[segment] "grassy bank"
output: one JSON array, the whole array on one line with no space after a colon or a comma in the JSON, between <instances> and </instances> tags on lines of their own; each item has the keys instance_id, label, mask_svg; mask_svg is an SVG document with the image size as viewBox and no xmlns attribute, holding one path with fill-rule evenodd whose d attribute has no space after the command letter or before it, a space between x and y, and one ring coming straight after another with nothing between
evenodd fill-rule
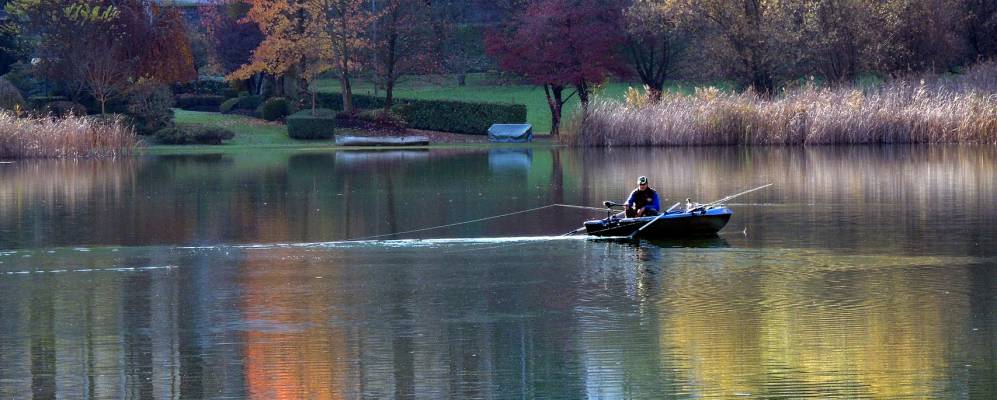
<instances>
[{"instance_id":1,"label":"grassy bank","mask_svg":"<svg viewBox=\"0 0 997 400\"><path fill-rule=\"evenodd\" d=\"M237 152L255 149L282 150L296 151L301 150L318 150L341 149L354 150L373 149L382 150L394 148L385 146L373 147L346 147L336 146L333 140L299 140L290 138L287 134L286 126L280 123L263 121L259 119L240 115L180 110L176 109L174 122L180 125L195 125L225 128L236 133L235 137L221 145L167 145L153 144L143 149L147 154L171 154ZM529 145L463 142L450 142L434 139L428 148L482 148L531 146L536 147L547 147L560 144L547 140L534 142ZM349 128L336 128L337 135L357 135L364 136L370 133ZM427 135L431 137L436 134L483 138L479 135L471 135L451 134L439 132L417 131L412 134Z\"/></svg>"},{"instance_id":2,"label":"grassy bank","mask_svg":"<svg viewBox=\"0 0 997 400\"><path fill-rule=\"evenodd\" d=\"M0 111L0 159L39 158L86 158L111 157L131 154L135 151L138 142L134 131L115 121L100 120L92 117L41 118L29 117L19 117L7 111Z\"/></svg>"},{"instance_id":3,"label":"grassy bank","mask_svg":"<svg viewBox=\"0 0 997 400\"><path fill-rule=\"evenodd\" d=\"M258 145L292 145L302 142L288 137L285 125L275 122L268 122L264 120L247 116L209 112L190 111L174 109L174 122L181 125L197 125L224 128L237 133L234 138L225 142L225 145L245 146Z\"/></svg>"},{"instance_id":4,"label":"grassy bank","mask_svg":"<svg viewBox=\"0 0 997 400\"><path fill-rule=\"evenodd\" d=\"M851 87L828 88L806 87L789 91L774 98L765 98L749 93L733 93L710 89L697 90L693 95L666 94L660 103L641 106L603 98L595 102L586 118L573 120L572 133L565 140L575 144L590 146L701 145L776 144L953 143L997 143L997 63L984 63L956 76L928 76L888 82L878 86L862 89Z\"/></svg>"},{"instance_id":5,"label":"grassy bank","mask_svg":"<svg viewBox=\"0 0 997 400\"><path fill-rule=\"evenodd\" d=\"M551 118L545 95L542 88L534 85L520 84L508 84L497 81L495 77L489 74L470 74L464 86L458 86L454 77L435 79L415 79L404 81L395 89L395 96L399 98L438 100L449 100L473 102L488 102L524 104L527 108L527 122L533 126L536 133L543 134L550 132ZM622 99L628 87L634 85L629 83L611 82L597 90L603 98L615 98ZM318 91L339 93L339 81L330 79L321 79L314 84ZM373 84L359 79L354 86L354 94L375 95ZM577 97L574 97L565 104L564 114L569 115L577 109L579 104ZM384 96L383 90L377 92L377 96Z\"/></svg>"}]
</instances>

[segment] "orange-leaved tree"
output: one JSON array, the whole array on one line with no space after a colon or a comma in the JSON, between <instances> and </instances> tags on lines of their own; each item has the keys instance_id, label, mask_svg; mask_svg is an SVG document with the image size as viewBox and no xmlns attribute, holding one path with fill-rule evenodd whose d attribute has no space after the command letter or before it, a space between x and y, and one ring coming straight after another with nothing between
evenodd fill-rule
<instances>
[{"instance_id":1,"label":"orange-leaved tree","mask_svg":"<svg viewBox=\"0 0 997 400\"><path fill-rule=\"evenodd\" d=\"M330 55L328 42L324 40L323 25L324 14L321 10L319 4L323 0L252 0L246 19L256 24L264 36L258 47L254 50L249 62L228 75L229 79L248 79L255 74L264 73L276 76L283 76L299 80L299 88L308 90L311 80L329 68ZM315 109L314 93L312 95L312 109Z\"/></svg>"},{"instance_id":2,"label":"orange-leaved tree","mask_svg":"<svg viewBox=\"0 0 997 400\"><path fill-rule=\"evenodd\" d=\"M357 67L360 53L368 44L363 34L373 18L372 14L365 9L363 0L252 0L247 19L257 24L265 37L256 49L248 63L229 75L229 79L247 79L256 73L262 72L276 76L289 75L300 81L300 87L310 91L313 113L316 106L314 89L309 86L318 75L328 71L334 71L338 74L342 89L344 111L353 112L350 78Z\"/></svg>"}]
</instances>

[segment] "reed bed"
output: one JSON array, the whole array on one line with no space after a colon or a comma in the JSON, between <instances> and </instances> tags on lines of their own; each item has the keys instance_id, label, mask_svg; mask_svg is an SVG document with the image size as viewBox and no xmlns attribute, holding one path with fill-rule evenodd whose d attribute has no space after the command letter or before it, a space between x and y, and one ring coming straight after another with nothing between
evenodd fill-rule
<instances>
[{"instance_id":1,"label":"reed bed","mask_svg":"<svg viewBox=\"0 0 997 400\"><path fill-rule=\"evenodd\" d=\"M131 154L138 148L138 141L133 129L116 120L109 120L91 117L77 117L73 116L62 118L40 117L20 117L11 112L0 111L0 159L37 158L96 158L122 156Z\"/></svg>"},{"instance_id":2,"label":"reed bed","mask_svg":"<svg viewBox=\"0 0 997 400\"><path fill-rule=\"evenodd\" d=\"M997 61L976 66L963 74L954 76L925 76L913 79L891 81L873 88L861 89L853 87L822 88L810 85L790 90L772 98L764 98L752 93L725 93L713 88L699 88L691 95L666 93L659 103L642 104L631 97L627 103L597 99L591 104L588 113L573 120L565 140L570 143L587 146L729 145L869 144L880 143L997 143Z\"/></svg>"}]
</instances>

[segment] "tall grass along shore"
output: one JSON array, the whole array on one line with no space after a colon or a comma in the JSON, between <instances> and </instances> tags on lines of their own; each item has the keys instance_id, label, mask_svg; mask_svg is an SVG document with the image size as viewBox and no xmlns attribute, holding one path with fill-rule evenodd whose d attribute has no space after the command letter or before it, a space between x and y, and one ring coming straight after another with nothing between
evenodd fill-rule
<instances>
[{"instance_id":1,"label":"tall grass along shore","mask_svg":"<svg viewBox=\"0 0 997 400\"><path fill-rule=\"evenodd\" d=\"M697 89L693 95L665 94L659 103L652 103L634 91L628 94L628 101L596 100L585 116L578 115L573 122L573 133L564 139L570 143L587 146L725 145L871 144L880 143L997 143L997 61L977 65L960 75L942 76L925 76L913 79L896 80L866 89L851 87L821 88L812 85L790 90L769 99L750 93L727 93L711 88Z\"/></svg>"},{"instance_id":2,"label":"tall grass along shore","mask_svg":"<svg viewBox=\"0 0 997 400\"><path fill-rule=\"evenodd\" d=\"M76 117L72 116L63 118L37 117L20 117L11 112L0 111L0 159L39 158L88 158L109 157L132 154L139 145L135 133L131 128L117 121L88 117Z\"/></svg>"}]
</instances>

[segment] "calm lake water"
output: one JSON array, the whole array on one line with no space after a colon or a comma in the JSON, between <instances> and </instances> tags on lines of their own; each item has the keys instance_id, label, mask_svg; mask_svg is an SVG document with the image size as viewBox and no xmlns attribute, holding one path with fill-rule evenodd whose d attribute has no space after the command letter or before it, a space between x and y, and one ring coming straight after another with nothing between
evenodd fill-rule
<instances>
[{"instance_id":1,"label":"calm lake water","mask_svg":"<svg viewBox=\"0 0 997 400\"><path fill-rule=\"evenodd\" d=\"M666 149L323 152L258 151L246 154L157 156L111 161L27 161L0 165L0 399L33 398L309 398L628 399L693 398L995 398L997 387L997 147L934 147L700 148ZM379 236L563 203L590 206L626 197L637 175L647 175L669 205L686 197L706 201L769 182L774 187L732 201L733 219L716 239L629 244L556 237L603 212L553 207L483 222L392 236Z\"/></svg>"}]
</instances>

